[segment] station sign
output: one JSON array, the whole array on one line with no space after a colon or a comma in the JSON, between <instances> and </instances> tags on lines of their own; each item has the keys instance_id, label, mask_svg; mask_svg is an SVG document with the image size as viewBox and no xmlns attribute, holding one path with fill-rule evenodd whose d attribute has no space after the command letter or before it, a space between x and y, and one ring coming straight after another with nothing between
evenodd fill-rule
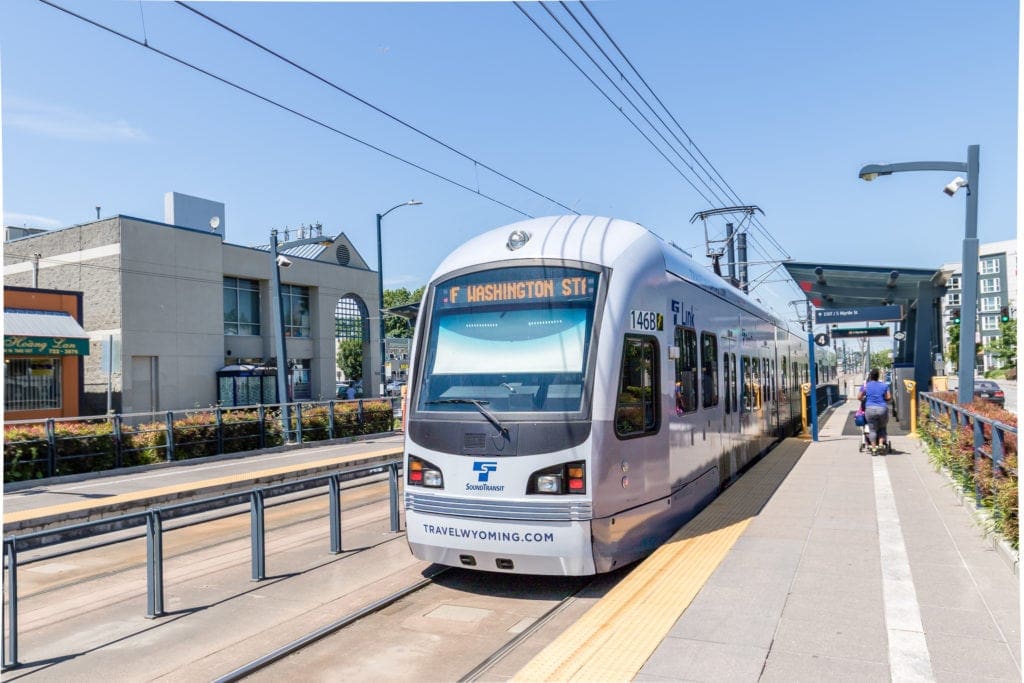
<instances>
[{"instance_id":1,"label":"station sign","mask_svg":"<svg viewBox=\"0 0 1024 683\"><path fill-rule=\"evenodd\" d=\"M886 337L890 335L890 327L865 327L863 328L835 328L831 330L831 334L832 338L847 338L870 337Z\"/></svg>"},{"instance_id":2,"label":"station sign","mask_svg":"<svg viewBox=\"0 0 1024 683\"><path fill-rule=\"evenodd\" d=\"M903 320L903 307L899 305L888 305L886 306L876 306L836 309L815 309L815 324L826 324L850 322L889 321Z\"/></svg>"}]
</instances>

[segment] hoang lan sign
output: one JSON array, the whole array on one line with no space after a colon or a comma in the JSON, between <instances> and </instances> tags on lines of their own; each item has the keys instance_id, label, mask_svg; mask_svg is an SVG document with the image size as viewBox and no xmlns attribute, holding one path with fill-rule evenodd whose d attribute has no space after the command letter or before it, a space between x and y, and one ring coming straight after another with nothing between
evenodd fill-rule
<instances>
[{"instance_id":1,"label":"hoang lan sign","mask_svg":"<svg viewBox=\"0 0 1024 683\"><path fill-rule=\"evenodd\" d=\"M4 336L4 354L8 356L26 355L43 356L89 355L89 340L85 338L65 338L22 336Z\"/></svg>"}]
</instances>

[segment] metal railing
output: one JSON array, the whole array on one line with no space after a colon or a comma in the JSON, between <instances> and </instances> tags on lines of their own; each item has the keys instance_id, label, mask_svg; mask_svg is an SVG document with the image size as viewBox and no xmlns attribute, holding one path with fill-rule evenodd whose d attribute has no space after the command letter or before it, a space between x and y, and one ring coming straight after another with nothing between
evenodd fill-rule
<instances>
[{"instance_id":1,"label":"metal railing","mask_svg":"<svg viewBox=\"0 0 1024 683\"><path fill-rule=\"evenodd\" d=\"M1012 434L1016 437L1017 427L972 412L969 408L942 400L929 393L919 392L920 400L928 406L931 415L948 417L950 435L963 428L970 428L972 435L972 453L975 506L981 508L983 498L980 479L976 474L982 459L991 460L993 475L1018 477L1018 470L1007 467L1004 458L1006 451L1005 447L1007 434ZM989 433L986 439L986 425Z\"/></svg>"},{"instance_id":2,"label":"metal railing","mask_svg":"<svg viewBox=\"0 0 1024 683\"><path fill-rule=\"evenodd\" d=\"M401 399L383 397L374 399L289 403L290 424L283 425L281 404L223 408L219 406L201 409L38 420L24 420L4 422L4 475L7 482L120 468L130 466L255 450L291 443L299 444L336 438L392 431Z\"/></svg>"},{"instance_id":3,"label":"metal railing","mask_svg":"<svg viewBox=\"0 0 1024 683\"><path fill-rule=\"evenodd\" d=\"M18 667L18 597L17 580L18 552L72 541L145 525L147 553L146 568L147 585L146 618L153 619L164 616L163 545L163 523L168 520L195 515L217 509L248 503L250 518L251 581L263 581L266 577L266 556L264 515L266 498L303 491L327 485L329 498L330 552L336 555L342 553L341 512L341 483L388 471L390 529L393 534L400 531L399 504L399 478L400 460L316 476L188 502L156 507L139 512L3 538L4 569L6 573L7 601L6 610L2 610L3 632L6 645L3 649L2 670ZM213 520L199 520L178 528L200 524Z\"/></svg>"}]
</instances>

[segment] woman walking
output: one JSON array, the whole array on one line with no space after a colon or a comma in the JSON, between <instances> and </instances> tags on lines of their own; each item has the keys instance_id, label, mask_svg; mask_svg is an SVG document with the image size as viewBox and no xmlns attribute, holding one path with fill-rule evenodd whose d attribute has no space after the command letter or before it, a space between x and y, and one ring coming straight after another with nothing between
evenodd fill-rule
<instances>
[{"instance_id":1,"label":"woman walking","mask_svg":"<svg viewBox=\"0 0 1024 683\"><path fill-rule=\"evenodd\" d=\"M887 434L886 429L889 415L888 402L892 399L888 383L879 381L880 373L876 367L870 371L867 383L862 387L859 397L865 403L865 414L869 430L870 449L873 456L891 449L887 442Z\"/></svg>"}]
</instances>

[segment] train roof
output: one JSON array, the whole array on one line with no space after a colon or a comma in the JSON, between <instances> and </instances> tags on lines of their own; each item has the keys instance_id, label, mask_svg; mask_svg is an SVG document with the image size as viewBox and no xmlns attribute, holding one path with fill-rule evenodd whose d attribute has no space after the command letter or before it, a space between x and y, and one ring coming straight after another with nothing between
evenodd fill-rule
<instances>
[{"instance_id":1,"label":"train roof","mask_svg":"<svg viewBox=\"0 0 1024 683\"><path fill-rule=\"evenodd\" d=\"M739 307L784 328L789 326L749 296L699 264L679 247L664 240L641 225L625 220L606 217L569 215L534 218L489 230L469 240L446 257L431 276L432 282L447 273L488 263L526 259L560 259L592 263L614 268L617 260L638 242L647 241L661 252L666 270ZM512 250L507 246L510 234L517 230L525 231L531 237L520 249Z\"/></svg>"}]
</instances>

